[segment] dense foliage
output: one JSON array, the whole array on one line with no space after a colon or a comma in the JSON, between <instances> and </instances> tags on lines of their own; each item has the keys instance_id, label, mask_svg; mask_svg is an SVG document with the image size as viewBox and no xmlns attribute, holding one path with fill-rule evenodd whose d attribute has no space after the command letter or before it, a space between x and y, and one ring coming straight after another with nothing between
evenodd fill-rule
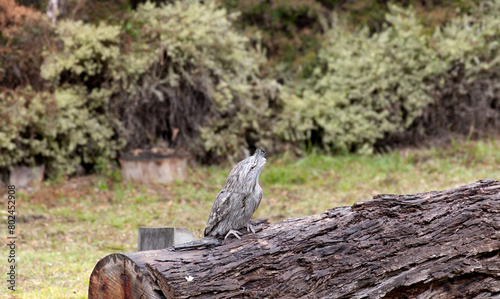
<instances>
[{"instance_id":1,"label":"dense foliage","mask_svg":"<svg viewBox=\"0 0 500 299\"><path fill-rule=\"evenodd\" d=\"M206 157L206 152L217 156L224 155L239 155L241 150L250 146L263 145L271 138L271 118L276 112L269 109L269 105L277 99L279 86L275 81L261 77L259 67L266 59L259 49L250 46L251 40L235 30L231 23L237 16L217 7L212 1L202 5L197 1L185 1L158 8L148 4L140 6L132 18L131 30L139 33L130 45L131 57L141 57L148 53L152 54L150 62L139 76L138 85L132 93L120 99L121 104L124 108L122 122L131 136L127 139L130 146L137 147L146 144L153 144L160 138L169 143L186 148L200 157Z\"/></svg>"},{"instance_id":2,"label":"dense foliage","mask_svg":"<svg viewBox=\"0 0 500 299\"><path fill-rule=\"evenodd\" d=\"M2 112L8 115L2 130L6 137L0 141L3 159L0 167L10 167L16 164L28 164L47 163L49 172L66 175L74 172L78 164L94 165L96 161L114 159L119 149L147 148L160 145L187 149L200 158L241 155L242 149L259 146L272 147L272 120L276 112L268 108L277 100L280 87L274 80L261 78L259 66L266 60L258 48L250 47L251 40L236 31L230 22L237 16L217 7L214 2L184 1L158 8L147 2L129 15L123 27L102 22L97 25L66 20L60 21L55 28L54 49L49 43L43 52L44 62L39 70L50 90L35 93L29 85L11 92L2 94Z\"/></svg>"},{"instance_id":3,"label":"dense foliage","mask_svg":"<svg viewBox=\"0 0 500 299\"><path fill-rule=\"evenodd\" d=\"M262 43L268 54L269 60L266 71L272 73L273 77L288 84L293 84L295 80L309 77L317 61L317 56L322 42L329 37L324 34L326 25L331 19L332 12L337 14L347 21L346 25L350 28L365 26L370 33L379 32L387 21L385 16L389 9L389 4L395 1L379 0L359 0L353 1L335 0L222 0L220 4L232 11L240 11L241 15L234 24L248 35L253 35L257 30L262 37ZM439 26L457 16L457 11L468 12L482 0L463 1L457 0L436 0L430 1L406 0L395 2L406 7L410 6L427 30L432 30L432 26Z\"/></svg>"},{"instance_id":4,"label":"dense foliage","mask_svg":"<svg viewBox=\"0 0 500 299\"><path fill-rule=\"evenodd\" d=\"M433 100L404 132L390 136L386 140L382 140L381 144L391 144L395 142L417 144L423 139L432 138L449 139L451 135L467 136L467 138L494 136L498 134L500 127L500 85L498 81L498 74L500 70L500 20L498 16L500 12L500 1L484 1L472 14L453 19L446 26L437 29L429 39L430 47L436 52L437 60L432 64L441 64L442 71L428 82L430 94Z\"/></svg>"},{"instance_id":5,"label":"dense foliage","mask_svg":"<svg viewBox=\"0 0 500 299\"><path fill-rule=\"evenodd\" d=\"M381 146L391 146L397 143L419 143L422 138L448 136L450 132L470 136L477 136L497 132L500 127L500 87L496 78L499 71L500 0L485 1L476 8L471 1L465 12L449 14L437 9L444 21L434 25L439 17L423 18L421 9L382 5L370 22L362 12L368 1L347 18L329 12L346 10L345 4L309 0L285 1L221 1L177 1L158 7L150 3L141 4L133 11L121 10L117 17L91 22L63 19L52 27L38 10L21 6L10 0L0 3L0 42L4 48L0 53L0 174L15 165L46 164L49 176L70 175L81 165L87 169L114 160L120 152L137 148L168 147L187 150L202 161L241 156L260 145L273 152L292 146L314 145L330 151L344 150L370 152ZM74 15L88 13L88 8L70 8ZM354 27L352 20L368 25ZM272 59L266 60L265 49Z\"/></svg>"},{"instance_id":6,"label":"dense foliage","mask_svg":"<svg viewBox=\"0 0 500 299\"><path fill-rule=\"evenodd\" d=\"M496 1L478 10L475 16L465 15L436 30L432 35L428 34L413 11L392 6L391 13L385 17L389 24L378 33L370 35L366 27L352 32L347 29L345 25L338 21L326 32L327 40L318 55L318 64L309 80L294 93L284 97L284 112L282 116L282 133L287 139L310 141L325 148L334 149L371 151L377 142L409 128L426 113L426 117L441 118L441 109L429 110L428 107L440 107L444 105L463 107L462 98L451 100L438 95L455 68L464 68L464 77L460 85L454 87L467 94L466 85L492 76L500 70L498 59L500 46L498 40L500 30L497 12L500 7L500 2ZM486 107L492 107L496 114L490 116L498 123L498 104L490 101L498 101L498 85L490 79L488 89L497 96L490 96ZM473 100L464 106L474 108L479 103ZM457 116L462 112L454 110ZM452 122L448 126L459 125ZM463 122L462 118L454 122Z\"/></svg>"},{"instance_id":7,"label":"dense foliage","mask_svg":"<svg viewBox=\"0 0 500 299\"><path fill-rule=\"evenodd\" d=\"M29 165L37 165L44 163L47 167L48 174L52 177L74 173L79 165L86 164L95 165L103 162L102 159L115 159L119 144L113 138L114 132L111 120L99 110L100 107L85 97L85 92L82 88L60 89L53 93L43 92L36 93L28 88L23 90L10 93L1 93L0 98L0 167L5 168L16 164Z\"/></svg>"}]
</instances>

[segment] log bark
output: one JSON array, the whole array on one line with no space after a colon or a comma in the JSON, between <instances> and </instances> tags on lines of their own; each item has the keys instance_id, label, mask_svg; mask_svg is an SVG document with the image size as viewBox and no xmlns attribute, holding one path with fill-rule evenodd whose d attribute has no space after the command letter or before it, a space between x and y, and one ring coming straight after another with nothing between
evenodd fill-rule
<instances>
[{"instance_id":1,"label":"log bark","mask_svg":"<svg viewBox=\"0 0 500 299\"><path fill-rule=\"evenodd\" d=\"M492 298L500 296L500 182L493 180L482 180L476 183L450 190L409 195L376 195L374 199L356 203L351 207L334 208L319 215L289 219L278 223L262 225L258 233L243 235L242 240L232 239L217 247L176 250L172 248L128 254L111 255L100 261L91 276L88 298L112 298L100 295L105 279L109 290L111 279L116 289L151 290L160 298L239 298L247 297L272 298ZM138 296L118 297L114 294L113 298L142 298Z\"/></svg>"}]
</instances>

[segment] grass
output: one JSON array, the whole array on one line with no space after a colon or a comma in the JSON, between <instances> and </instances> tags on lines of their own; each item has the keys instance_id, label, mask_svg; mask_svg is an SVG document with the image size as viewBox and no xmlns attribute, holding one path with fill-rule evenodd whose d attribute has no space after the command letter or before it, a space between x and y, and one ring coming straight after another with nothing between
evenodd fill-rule
<instances>
[{"instance_id":1,"label":"grass","mask_svg":"<svg viewBox=\"0 0 500 299\"><path fill-rule=\"evenodd\" d=\"M120 183L107 178L92 176L72 179L56 185L45 184L37 192L19 194L16 202L18 242L17 261L18 273L16 294L7 293L5 278L0 290L0 298L5 298L9 295L16 298L87 298L89 277L96 263L108 254L119 252L131 252L136 250L138 226L167 226L188 227L200 237L209 213L213 199L224 183L231 166L223 166L192 169L188 180L168 186L144 186ZM450 188L487 178L500 179L500 142L495 140L473 142L453 143L445 149L437 148L413 150L402 150L381 155L366 156L356 155L326 156L312 153L301 159L292 158L286 154L276 157L270 157L261 175L260 183L264 191L264 197L254 217L265 217L274 222L293 217L316 214L337 206L350 205L357 201L369 199L377 193L412 193ZM1 259L0 273L7 273L6 257ZM6 223L7 215L5 205L0 213L2 223ZM7 236L6 225L1 225L2 235Z\"/></svg>"}]
</instances>

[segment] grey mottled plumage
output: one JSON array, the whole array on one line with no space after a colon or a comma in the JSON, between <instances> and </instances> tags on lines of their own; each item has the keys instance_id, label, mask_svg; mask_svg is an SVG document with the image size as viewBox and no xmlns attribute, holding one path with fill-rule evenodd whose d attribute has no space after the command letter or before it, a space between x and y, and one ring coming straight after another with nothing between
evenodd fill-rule
<instances>
[{"instance_id":1,"label":"grey mottled plumage","mask_svg":"<svg viewBox=\"0 0 500 299\"><path fill-rule=\"evenodd\" d=\"M231 234L240 239L238 230L246 226L249 231L255 232L253 228L250 224L250 219L258 207L262 198L263 193L258 181L260 173L266 162L265 158L266 154L262 149L257 149L254 155L241 161L233 168L228 177L225 186L217 195L214 201L204 232L205 237L227 237Z\"/></svg>"}]
</instances>

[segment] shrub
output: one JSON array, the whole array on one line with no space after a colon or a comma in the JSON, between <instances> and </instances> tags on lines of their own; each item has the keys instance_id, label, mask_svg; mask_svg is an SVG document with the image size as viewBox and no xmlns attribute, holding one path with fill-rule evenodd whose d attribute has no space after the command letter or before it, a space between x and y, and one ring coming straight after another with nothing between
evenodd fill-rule
<instances>
[{"instance_id":1,"label":"shrub","mask_svg":"<svg viewBox=\"0 0 500 299\"><path fill-rule=\"evenodd\" d=\"M73 174L79 164L93 165L99 161L113 159L121 145L114 132L116 119L109 113L109 91L106 86L101 87L100 82L102 78L96 77L117 55L119 51L109 53L108 43L111 38L99 27L86 27L81 23L61 22L55 32L42 16L40 12L8 2L0 4L4 9L0 14L0 24L5 45L4 51L0 51L0 79L1 83L0 106L0 172L4 173L16 165L34 166L42 163L46 165L46 172L51 178ZM57 51L58 47L64 46L65 50ZM53 40L56 33L60 40ZM114 36L116 45L118 38ZM44 67L40 73L42 62Z\"/></svg>"},{"instance_id":2,"label":"shrub","mask_svg":"<svg viewBox=\"0 0 500 299\"><path fill-rule=\"evenodd\" d=\"M274 81L260 77L259 66L265 61L262 53L250 46L251 41L233 29L231 23L236 16L216 7L214 2L183 1L157 8L149 3L139 7L137 11L130 14L123 27L101 23L97 25L65 20L58 23L53 41L45 46L41 76L47 89L30 87L28 82L0 95L0 112L3 116L0 131L0 169L4 170L16 165L33 165L45 163L48 174L53 177L73 174L78 165L95 165L114 158L127 140L128 149L137 147L149 148L166 139L172 146L186 148L200 157L240 155L242 148L261 145L269 147L272 142L272 117L274 112L269 108L277 99L279 85Z\"/></svg>"},{"instance_id":3,"label":"shrub","mask_svg":"<svg viewBox=\"0 0 500 299\"><path fill-rule=\"evenodd\" d=\"M262 37L262 43L270 60L266 65L266 71L272 73L275 78L289 82L295 77L309 76L309 67L314 63L322 36L322 22L325 22L333 5L324 1L310 0L288 0L284 1L248 0L237 1L231 0L224 0L220 3L231 11L240 11L240 16L234 24L248 35L254 35L257 29Z\"/></svg>"},{"instance_id":4,"label":"shrub","mask_svg":"<svg viewBox=\"0 0 500 299\"><path fill-rule=\"evenodd\" d=\"M222 156L241 153L241 148L261 145L272 140L271 119L273 112L267 107L278 98L279 85L274 81L260 77L259 67L265 60L261 52L251 47L250 40L236 31L230 22L237 16L217 7L212 0L203 5L198 1L182 1L160 7L147 3L138 7L127 19L123 28L106 24L92 25L67 21L60 23L56 32L65 49L48 54L41 74L56 86L85 86L89 98L93 95L103 111L112 111L115 118L120 120L119 133L127 142L127 149L151 147L166 142L172 147L182 147L201 157Z\"/></svg>"},{"instance_id":5,"label":"shrub","mask_svg":"<svg viewBox=\"0 0 500 299\"><path fill-rule=\"evenodd\" d=\"M259 67L265 60L261 52L251 47L250 40L235 30L231 24L237 15L228 13L223 9L219 9L212 0L202 4L198 1L182 1L156 8L151 3L140 6L131 21L140 33L132 44L127 65L134 65L133 61L145 56L144 53L152 53L153 56L146 55L151 62L146 69L142 69L135 94L121 100L126 112L122 114L126 129L133 134L128 139L130 146L149 145L161 137L172 144L186 148L202 157L206 151L217 156L241 153L241 148L246 148L272 140L270 120L273 113L269 107L270 103L276 100L279 86L275 81L260 77ZM174 130L180 130L176 141L172 138Z\"/></svg>"},{"instance_id":6,"label":"shrub","mask_svg":"<svg viewBox=\"0 0 500 299\"><path fill-rule=\"evenodd\" d=\"M111 120L103 114L86 98L85 92L82 88L59 89L53 93L43 92L36 93L28 88L13 92L0 94L0 168L6 169L18 164L34 166L44 163L47 167L47 172L50 177L73 174L77 166L83 163L94 164L102 158L112 159L120 145L112 139L114 133Z\"/></svg>"},{"instance_id":7,"label":"shrub","mask_svg":"<svg viewBox=\"0 0 500 299\"><path fill-rule=\"evenodd\" d=\"M66 175L73 173L79 164L94 165L98 162L105 161L115 158L119 149L123 148L124 143L116 134L120 126L118 119L110 110L110 98L118 89L116 81L121 77L119 72L122 60L120 56L120 27L108 25L102 23L98 25L85 24L80 21L60 21L56 30L58 43L62 45L59 51L48 51L44 53L45 59L41 72L42 77L52 84L56 91L51 95L57 102L57 112L50 121L53 125L41 127L37 133L47 144L55 146L43 154L49 165ZM48 93L42 93L41 97L48 97ZM43 131L50 128L53 133L46 132Z\"/></svg>"},{"instance_id":8,"label":"shrub","mask_svg":"<svg viewBox=\"0 0 500 299\"><path fill-rule=\"evenodd\" d=\"M367 29L349 32L338 20L327 33L328 41L318 54L319 66L315 69L312 77L307 83L310 88L303 88L284 97L285 109L278 132L289 139L315 142L325 148L371 151L376 142L406 131L435 103L435 94L443 85L451 70L459 64L465 65L469 70L466 77L469 82L479 79L481 71L489 67L498 69L498 62L494 59L498 52L498 43L493 42L491 36L498 36L498 22L485 11L481 15L486 18L471 19L467 14L459 20L452 22L432 35L427 34L412 11L391 6L391 12L386 18L389 24L379 33L369 35ZM439 118L439 110L435 110L434 115ZM497 5L498 1L491 4Z\"/></svg>"},{"instance_id":9,"label":"shrub","mask_svg":"<svg viewBox=\"0 0 500 299\"><path fill-rule=\"evenodd\" d=\"M393 7L392 14L387 18L391 25L386 27L379 33L370 36L367 28L350 33L338 20L327 33L327 42L318 54L319 64L308 83L311 88L305 88L285 98L285 119L292 130L285 130L286 137L302 140L309 140L314 137L314 141L325 147L332 147L342 149L360 149L369 150L376 140L384 137L385 133L402 130L420 114L423 107L431 100L424 82L425 77L436 71L433 65L427 64L435 60L435 55L427 46L427 40L422 31L423 27L419 23L413 13Z\"/></svg>"},{"instance_id":10,"label":"shrub","mask_svg":"<svg viewBox=\"0 0 500 299\"><path fill-rule=\"evenodd\" d=\"M109 84L113 80L120 63L120 27L109 25L102 23L98 25L86 24L80 21L75 22L71 21L62 21L58 23L56 31L58 41L62 45L62 49L58 51L47 51L44 53L45 61L41 69L41 74L43 78L51 82L53 86L74 85L85 85L89 91L96 91L101 88L108 89L113 87Z\"/></svg>"},{"instance_id":11,"label":"shrub","mask_svg":"<svg viewBox=\"0 0 500 299\"><path fill-rule=\"evenodd\" d=\"M492 134L496 135L500 130L500 86L498 82L498 74L500 70L500 20L498 16L500 12L500 1L485 1L470 15L465 15L452 21L441 30L437 30L431 40L431 45L438 54L438 60L445 64L445 71L437 76L430 83L433 102L425 108L422 114L400 138L405 142L415 144L424 137L448 139L454 135L459 134L469 137L482 137Z\"/></svg>"},{"instance_id":12,"label":"shrub","mask_svg":"<svg viewBox=\"0 0 500 299\"><path fill-rule=\"evenodd\" d=\"M441 142L446 141L456 136L477 137L484 137L490 134L497 135L500 129L500 87L497 79L500 68L498 57L500 57L500 21L498 17L500 10L500 1L485 1L470 13L454 19L441 28L436 29L434 33L429 39L429 47L436 52L436 63L440 63L442 71L426 81L432 101L405 131L390 134L385 138L377 142L377 146L383 146L396 144L413 145L421 144L424 139Z\"/></svg>"}]
</instances>

